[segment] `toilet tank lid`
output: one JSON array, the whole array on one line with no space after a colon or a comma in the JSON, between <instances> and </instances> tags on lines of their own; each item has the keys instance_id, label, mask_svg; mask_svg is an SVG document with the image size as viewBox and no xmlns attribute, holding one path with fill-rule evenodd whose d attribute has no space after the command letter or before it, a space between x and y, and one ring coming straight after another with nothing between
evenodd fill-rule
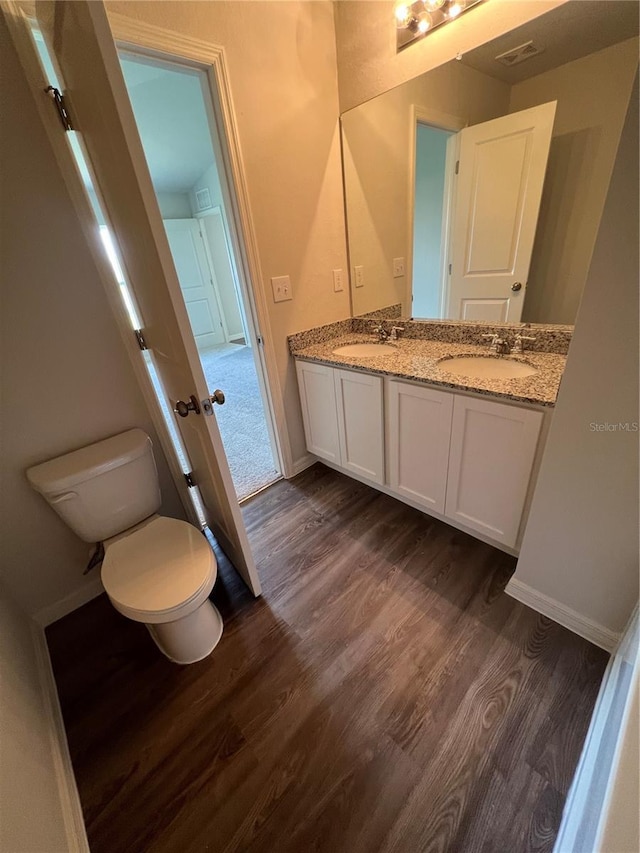
<instances>
[{"instance_id":1,"label":"toilet tank lid","mask_svg":"<svg viewBox=\"0 0 640 853\"><path fill-rule=\"evenodd\" d=\"M44 495L54 494L72 489L76 485L133 461L151 450L151 440L145 432L136 428L111 437L30 468L26 473L29 481L35 490Z\"/></svg>"}]
</instances>

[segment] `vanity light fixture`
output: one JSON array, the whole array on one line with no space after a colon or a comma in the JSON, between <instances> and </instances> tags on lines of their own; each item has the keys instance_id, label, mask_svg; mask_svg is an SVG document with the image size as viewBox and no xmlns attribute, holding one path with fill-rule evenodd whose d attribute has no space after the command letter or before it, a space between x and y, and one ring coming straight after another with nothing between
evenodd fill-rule
<instances>
[{"instance_id":1,"label":"vanity light fixture","mask_svg":"<svg viewBox=\"0 0 640 853\"><path fill-rule=\"evenodd\" d=\"M485 0L415 0L415 2L406 2L406 0L401 0L396 4L394 12L397 30L397 47L398 51L415 42L440 25L450 22L472 7Z\"/></svg>"}]
</instances>

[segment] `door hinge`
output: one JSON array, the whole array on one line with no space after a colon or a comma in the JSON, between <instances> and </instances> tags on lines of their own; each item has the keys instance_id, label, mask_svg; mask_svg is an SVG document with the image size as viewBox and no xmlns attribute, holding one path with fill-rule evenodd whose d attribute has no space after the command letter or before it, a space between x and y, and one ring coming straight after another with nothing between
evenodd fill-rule
<instances>
[{"instance_id":1,"label":"door hinge","mask_svg":"<svg viewBox=\"0 0 640 853\"><path fill-rule=\"evenodd\" d=\"M460 161L458 160L457 159L455 168L455 172L456 176L459 172L459 169Z\"/></svg>"},{"instance_id":2,"label":"door hinge","mask_svg":"<svg viewBox=\"0 0 640 853\"><path fill-rule=\"evenodd\" d=\"M135 329L134 331L137 341L140 350L148 350L148 347L146 343L142 329Z\"/></svg>"},{"instance_id":3,"label":"door hinge","mask_svg":"<svg viewBox=\"0 0 640 853\"><path fill-rule=\"evenodd\" d=\"M450 262L448 266L448 272L450 276L452 272L452 265Z\"/></svg>"},{"instance_id":4,"label":"door hinge","mask_svg":"<svg viewBox=\"0 0 640 853\"><path fill-rule=\"evenodd\" d=\"M196 483L193 474L193 472L188 472L183 475L186 483L189 488L192 488L196 486Z\"/></svg>"},{"instance_id":5,"label":"door hinge","mask_svg":"<svg viewBox=\"0 0 640 853\"><path fill-rule=\"evenodd\" d=\"M75 130L66 106L65 99L61 92L57 88L49 85L44 91L48 94L53 101L56 108L65 131Z\"/></svg>"}]
</instances>

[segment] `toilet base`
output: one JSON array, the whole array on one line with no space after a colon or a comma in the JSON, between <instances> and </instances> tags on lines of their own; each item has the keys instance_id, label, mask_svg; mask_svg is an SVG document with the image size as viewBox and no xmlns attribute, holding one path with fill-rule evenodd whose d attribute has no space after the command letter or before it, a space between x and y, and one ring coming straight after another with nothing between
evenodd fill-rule
<instances>
[{"instance_id":1,"label":"toilet base","mask_svg":"<svg viewBox=\"0 0 640 853\"><path fill-rule=\"evenodd\" d=\"M159 623L146 625L154 641L162 653L173 662L184 665L194 663L207 657L217 645L223 633L223 622L218 610L207 598L196 610L186 616L172 622Z\"/></svg>"}]
</instances>

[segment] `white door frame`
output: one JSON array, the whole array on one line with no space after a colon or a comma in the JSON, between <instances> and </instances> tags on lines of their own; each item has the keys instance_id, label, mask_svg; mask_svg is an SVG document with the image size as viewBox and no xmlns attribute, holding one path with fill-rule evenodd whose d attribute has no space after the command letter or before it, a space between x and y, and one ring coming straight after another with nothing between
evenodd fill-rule
<instances>
[{"instance_id":1,"label":"white door frame","mask_svg":"<svg viewBox=\"0 0 640 853\"><path fill-rule=\"evenodd\" d=\"M210 97L204 101L207 110L211 109L210 122L217 131L211 134L216 160L224 169L226 180L222 188L225 205L230 220L228 224L232 255L235 260L251 341L256 359L257 373L263 396L268 402L266 420L277 454L278 466L285 478L295 473L275 350L265 295L261 286L263 280L256 238L252 220L235 115L231 95L224 48L149 24L133 20L124 15L107 11L107 15L116 45L120 49L206 72Z\"/></svg>"},{"instance_id":2,"label":"white door frame","mask_svg":"<svg viewBox=\"0 0 640 853\"><path fill-rule=\"evenodd\" d=\"M408 185L408 232L409 236L407 249L406 282L406 303L409 308L408 316L413 316L413 267L415 211L416 136L418 123L456 134L466 126L468 122L460 117L445 113L413 103L409 111ZM441 265L442 274L441 287L441 306L442 304L442 293L449 283L446 272L448 265L448 247L452 206L453 172L458 149L457 138L452 137L447 146L447 157L445 167L445 181L444 196L446 200L446 208L443 212L443 221L441 251L442 257L447 259Z\"/></svg>"}]
</instances>

